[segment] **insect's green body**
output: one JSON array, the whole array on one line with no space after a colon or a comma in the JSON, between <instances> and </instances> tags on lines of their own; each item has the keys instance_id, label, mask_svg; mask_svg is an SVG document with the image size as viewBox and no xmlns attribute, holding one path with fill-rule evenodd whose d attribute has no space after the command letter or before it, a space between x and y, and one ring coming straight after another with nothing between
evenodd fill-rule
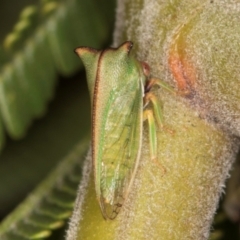
<instances>
[{"instance_id":1,"label":"insect's green body","mask_svg":"<svg viewBox=\"0 0 240 240\"><path fill-rule=\"evenodd\" d=\"M122 205L128 194L134 179L140 156L142 137L143 108L144 86L147 80L147 77L143 69L143 65L130 54L132 42L126 42L116 49L111 48L101 51L85 47L76 48L76 53L80 56L86 69L87 75L88 86L90 93L92 108L92 152L96 194L104 217L108 219L114 219L120 210ZM152 144L155 150L155 139ZM152 135L152 139L157 137ZM153 128L155 131L155 124Z\"/></svg>"}]
</instances>

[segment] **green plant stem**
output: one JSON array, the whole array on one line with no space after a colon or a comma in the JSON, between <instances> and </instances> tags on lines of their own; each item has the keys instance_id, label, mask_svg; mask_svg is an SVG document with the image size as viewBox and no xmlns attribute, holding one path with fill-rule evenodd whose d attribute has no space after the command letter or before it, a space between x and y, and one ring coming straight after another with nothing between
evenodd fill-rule
<instances>
[{"instance_id":1,"label":"green plant stem","mask_svg":"<svg viewBox=\"0 0 240 240\"><path fill-rule=\"evenodd\" d=\"M146 125L143 143L142 154L136 178L129 197L122 210L114 221L107 221L103 219L96 198L93 182L93 177L90 175L90 182L86 189L81 191L80 195L81 199L86 195L83 201L75 211L82 216L79 226L78 238L68 238L68 240L77 239L129 239L162 239L166 240L179 239L207 239L211 224L224 183L227 174L235 155L236 148L233 140L223 132L199 117L180 97L173 96L163 91L160 93L161 99L164 104L164 117L167 128L172 131L160 130L158 134L158 162L150 161L149 145ZM89 157L88 167L91 169L91 160ZM167 171L163 172L162 167ZM85 180L89 178L85 175ZM90 170L86 172L90 174Z\"/></svg>"}]
</instances>

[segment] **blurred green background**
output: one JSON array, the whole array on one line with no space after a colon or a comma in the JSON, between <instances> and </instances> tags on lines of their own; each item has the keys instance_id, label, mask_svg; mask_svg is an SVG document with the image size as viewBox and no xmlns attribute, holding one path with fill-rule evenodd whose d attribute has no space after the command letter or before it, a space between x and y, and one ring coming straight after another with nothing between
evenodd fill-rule
<instances>
[{"instance_id":1,"label":"blurred green background","mask_svg":"<svg viewBox=\"0 0 240 240\"><path fill-rule=\"evenodd\" d=\"M59 38L56 40L47 33L47 42L55 45L60 49L67 49L72 58L68 60L68 56L63 56L63 60L69 62L73 61L75 65L64 72L59 69L61 58L54 56L53 78L48 97L42 100L43 109L39 115L30 114L28 124L22 126L21 134L9 134L7 114L1 113L3 131L1 135L3 140L3 145L1 150L0 165L0 220L2 220L43 180L72 149L83 137L90 133L90 104L84 71L80 60L74 52L74 48L83 45L88 45L99 48L103 48L111 44L114 23L115 1L111 0L90 1L80 0L67 1L61 0L52 1L40 0L2 0L0 4L1 25L0 32L0 81L5 81L3 72L6 65L14 69L14 60L17 55L23 53L30 40L35 48L33 40L40 28L47 32L48 21L56 22L56 26L60 26L59 29L52 28L50 32L53 36L55 29L59 36L63 35L63 40ZM25 28L17 26L21 19L21 15L27 8L35 10L35 16L29 18L31 24ZM40 70L47 75L45 67L39 65L37 60L31 62L34 69L38 69L36 75L41 75ZM67 17L63 14L64 25L58 22L56 15L60 8L66 11ZM13 42L6 40L8 36L17 32L20 36L18 41ZM50 239L63 239L64 229L59 232L55 232ZM67 12L69 7L72 3L83 9L84 14L78 13L78 7L73 7ZM20 105L20 117L28 112L27 107L23 110L24 105ZM18 91L19 87L13 81L14 90ZM30 99L26 98L25 103L29 103ZM19 76L15 74L15 81ZM73 15L72 9L76 10ZM46 58L50 57L47 52ZM25 97L21 92L22 99ZM9 89L3 88L4 91ZM33 81L29 79L25 81Z\"/></svg>"}]
</instances>

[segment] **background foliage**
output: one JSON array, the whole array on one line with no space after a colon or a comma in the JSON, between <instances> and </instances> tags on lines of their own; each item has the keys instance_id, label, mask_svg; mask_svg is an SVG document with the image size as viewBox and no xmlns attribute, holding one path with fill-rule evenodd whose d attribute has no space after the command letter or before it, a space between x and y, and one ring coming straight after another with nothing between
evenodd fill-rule
<instances>
[{"instance_id":1,"label":"background foliage","mask_svg":"<svg viewBox=\"0 0 240 240\"><path fill-rule=\"evenodd\" d=\"M88 92L84 73L81 69L81 62L72 50L81 45L89 45L93 47L101 48L110 44L114 18L114 9L115 1L87 1L77 0L63 1L59 0L53 1L40 0L4 1L0 3L1 22L0 35L0 77L1 83L0 142L1 147L0 168L0 219L3 220L36 186L40 182L46 177L69 152L74 152L74 146L90 131L90 108ZM64 239L64 230L54 234L51 239ZM12 235L5 239L21 239L20 236L26 239L21 232L17 237ZM0 237L4 239L1 233L5 232L7 228L2 225L0 229ZM76 191L72 197L71 209L75 198ZM79 155L79 163L75 161L75 167L80 164L81 159ZM6 74L6 65L9 70L10 74ZM72 214L69 210L65 218ZM80 178L78 176L77 181L76 189ZM33 106L35 102L38 107Z\"/></svg>"}]
</instances>

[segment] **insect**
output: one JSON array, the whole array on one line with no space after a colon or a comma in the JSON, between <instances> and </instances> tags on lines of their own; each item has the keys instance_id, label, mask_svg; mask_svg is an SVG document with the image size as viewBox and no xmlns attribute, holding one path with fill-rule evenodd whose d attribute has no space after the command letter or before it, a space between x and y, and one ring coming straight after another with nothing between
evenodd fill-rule
<instances>
[{"instance_id":1,"label":"insect","mask_svg":"<svg viewBox=\"0 0 240 240\"><path fill-rule=\"evenodd\" d=\"M122 206L130 191L137 169L139 163L141 148L143 128L143 121L147 119L149 127L149 138L151 159L155 159L157 154L156 122L160 126L162 126L162 114L156 96L150 91L153 85L159 85L171 91L171 89L168 85L155 78L150 78L150 68L146 63L138 61L131 53L133 43L128 41L116 48L110 48L101 51L87 47L79 47L75 51L82 60L86 70L88 86L90 94L92 109L92 147L93 169L94 173L96 194L99 202L103 217L106 219L114 219L118 214ZM149 105L153 105L151 110Z\"/></svg>"}]
</instances>

